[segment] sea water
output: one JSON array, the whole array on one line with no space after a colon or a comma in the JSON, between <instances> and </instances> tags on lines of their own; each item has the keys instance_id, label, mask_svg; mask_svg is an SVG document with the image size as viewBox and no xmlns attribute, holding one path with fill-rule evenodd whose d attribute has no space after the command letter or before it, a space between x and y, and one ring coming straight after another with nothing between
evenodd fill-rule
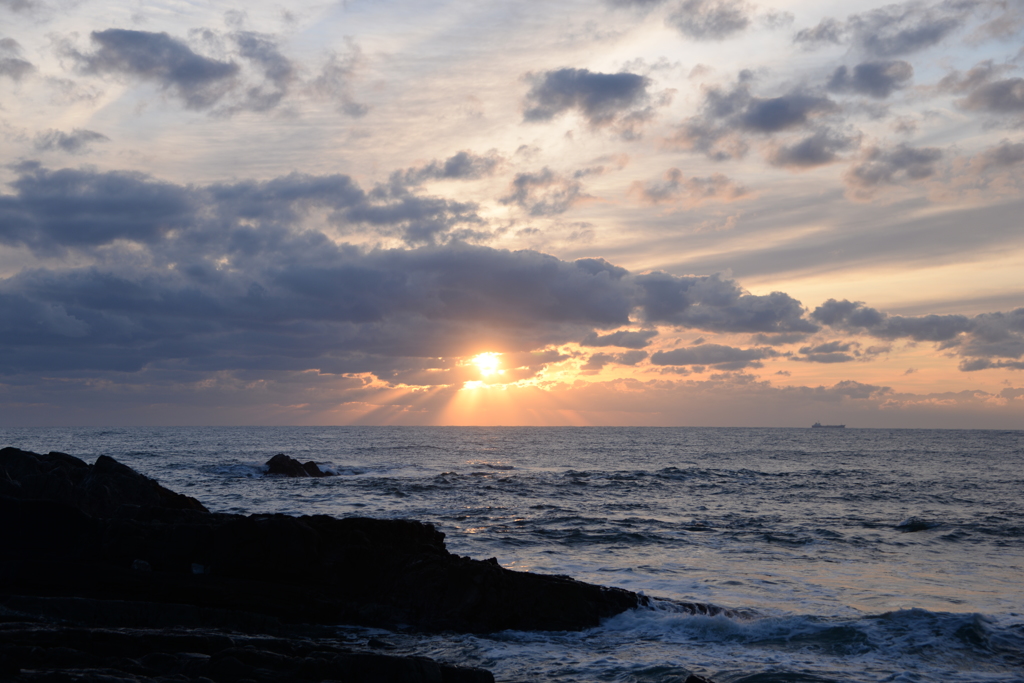
<instances>
[{"instance_id":1,"label":"sea water","mask_svg":"<svg viewBox=\"0 0 1024 683\"><path fill-rule=\"evenodd\" d=\"M627 588L653 598L652 608L630 611L583 632L504 632L487 635L394 633L342 627L340 638L384 637L396 651L489 668L500 681L682 681L692 672L721 683L789 681L1024 681L1024 431L636 428L396 428L386 427L258 428L0 429L0 446L70 453L90 462L107 453L174 490L196 497L213 511L411 518L433 523L446 534L448 550L521 571L565 574L585 581ZM317 463L338 476L320 479L265 477L263 463L278 452ZM682 611L679 600L728 607L728 615L706 616Z\"/></svg>"}]
</instances>

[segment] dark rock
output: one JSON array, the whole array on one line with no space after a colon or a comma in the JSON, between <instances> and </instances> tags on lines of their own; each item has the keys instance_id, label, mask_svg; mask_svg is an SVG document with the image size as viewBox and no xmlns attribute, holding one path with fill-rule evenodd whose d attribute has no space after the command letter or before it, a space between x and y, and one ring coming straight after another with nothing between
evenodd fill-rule
<instances>
[{"instance_id":1,"label":"dark rock","mask_svg":"<svg viewBox=\"0 0 1024 683\"><path fill-rule=\"evenodd\" d=\"M274 456L265 464L268 468L267 474L280 475L290 477L319 477L332 476L332 473L323 471L312 461L301 463L297 460L282 453Z\"/></svg>"},{"instance_id":2,"label":"dark rock","mask_svg":"<svg viewBox=\"0 0 1024 683\"><path fill-rule=\"evenodd\" d=\"M31 664L62 661L60 675L91 670L94 681L103 667L143 681L153 676L216 681L270 680L493 681L486 672L371 652L341 652L327 647L323 656L295 640L310 629L346 623L388 628L404 625L428 631L573 630L596 626L601 619L644 604L648 600L629 591L583 583L567 577L516 572L501 567L496 558L480 561L448 553L443 534L431 525L409 520L339 519L327 516L241 515L210 513L196 500L169 490L104 455L92 466L63 453L42 455L5 447L0 456L0 630L27 613L44 623L81 624L91 635L83 640L66 629L23 633L15 640L0 632L0 642L47 648L47 658L29 657ZM285 637L285 644L245 643L214 628ZM4 650L0 662L8 671L29 668L23 655ZM201 637L167 634L173 628L206 629ZM281 454L273 459L313 476L306 467ZM102 658L95 661L81 656L84 651Z\"/></svg>"},{"instance_id":3,"label":"dark rock","mask_svg":"<svg viewBox=\"0 0 1024 683\"><path fill-rule=\"evenodd\" d=\"M233 515L207 513L195 500L172 493L114 460L103 456L91 467L65 454L38 455L11 448L0 451L0 465L7 473L5 491L23 495L61 489L72 504L0 496L0 512L8 523L0 526L0 544L9 550L0 562L0 577L30 593L104 598L245 611L287 621L311 623L349 623L385 627L404 624L431 631L566 630L594 627L601 619L643 604L646 599L624 590L586 584L567 577L521 573L502 568L494 557L482 562L448 553L443 535L431 525L408 520L338 519L329 516Z\"/></svg>"},{"instance_id":4,"label":"dark rock","mask_svg":"<svg viewBox=\"0 0 1024 683\"><path fill-rule=\"evenodd\" d=\"M216 629L158 630L127 628L85 628L74 625L26 621L0 625L0 675L4 681L70 681L93 683L116 681L179 681L187 683L229 683L290 681L308 683L332 680L366 683L385 681L416 683L494 683L493 675L482 669L459 667L420 657L401 657L369 652L338 645L328 632L311 636L297 634L269 637L256 634L226 634Z\"/></svg>"},{"instance_id":5,"label":"dark rock","mask_svg":"<svg viewBox=\"0 0 1024 683\"><path fill-rule=\"evenodd\" d=\"M70 455L54 452L43 455L8 447L0 450L0 496L51 501L74 506L87 515L96 516L110 516L122 505L127 505L207 512L206 508L196 499L166 489L153 480L105 455L100 455L95 464L91 466Z\"/></svg>"}]
</instances>

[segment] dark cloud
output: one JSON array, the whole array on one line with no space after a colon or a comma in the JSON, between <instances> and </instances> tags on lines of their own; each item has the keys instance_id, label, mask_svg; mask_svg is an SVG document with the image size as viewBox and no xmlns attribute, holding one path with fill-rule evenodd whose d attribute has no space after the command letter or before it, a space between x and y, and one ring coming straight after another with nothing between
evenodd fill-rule
<instances>
[{"instance_id":1,"label":"dark cloud","mask_svg":"<svg viewBox=\"0 0 1024 683\"><path fill-rule=\"evenodd\" d=\"M594 72L584 69L565 68L538 74L528 74L527 79L532 84L524 102L524 120L529 122L548 121L559 115L572 110L578 111L595 127L605 126L646 106L650 98L647 91L650 81L647 77L627 72L610 74Z\"/></svg>"},{"instance_id":2,"label":"dark cloud","mask_svg":"<svg viewBox=\"0 0 1024 683\"><path fill-rule=\"evenodd\" d=\"M892 393L892 390L888 387L866 384L851 380L843 380L828 388L820 387L816 389L837 397L844 397L857 400L867 400L878 396Z\"/></svg>"},{"instance_id":3,"label":"dark cloud","mask_svg":"<svg viewBox=\"0 0 1024 683\"><path fill-rule=\"evenodd\" d=\"M800 348L799 352L804 357L794 357L790 360L830 364L854 361L859 353L857 349L860 345L855 342L832 341L815 346L807 346Z\"/></svg>"},{"instance_id":4,"label":"dark cloud","mask_svg":"<svg viewBox=\"0 0 1024 683\"><path fill-rule=\"evenodd\" d=\"M943 349L954 349L963 359L959 369L967 371L994 368L1016 368L1019 359L1024 358L1024 308L1005 313L1001 312L981 314L972 318L962 315L929 315L917 317L891 316L857 302L829 300L811 312L811 318L831 328L888 339L908 338L917 341L938 342ZM883 352L887 349L873 350L868 352Z\"/></svg>"},{"instance_id":5,"label":"dark cloud","mask_svg":"<svg viewBox=\"0 0 1024 683\"><path fill-rule=\"evenodd\" d=\"M857 143L858 139L841 134L831 130L825 129L817 132L792 144L785 144L777 146L768 156L769 162L775 166L797 168L809 168L831 163L838 160L838 153L849 148Z\"/></svg>"},{"instance_id":6,"label":"dark cloud","mask_svg":"<svg viewBox=\"0 0 1024 683\"><path fill-rule=\"evenodd\" d=\"M993 361L989 359L976 358L962 361L958 366L961 371L970 372L988 369L1001 369L1024 370L1024 361Z\"/></svg>"},{"instance_id":7,"label":"dark cloud","mask_svg":"<svg viewBox=\"0 0 1024 683\"><path fill-rule=\"evenodd\" d=\"M504 205L514 204L526 209L531 216L548 216L563 213L581 200L590 197L583 192L581 183L576 178L567 178L546 167L539 172L516 174L511 184L511 192L499 200Z\"/></svg>"},{"instance_id":8,"label":"dark cloud","mask_svg":"<svg viewBox=\"0 0 1024 683\"><path fill-rule=\"evenodd\" d=\"M955 338L962 333L972 330L975 324L966 316L958 315L933 315L917 317L890 316L857 302L841 301L830 299L813 311L810 317L819 322L834 328L852 331L862 331L874 336L887 339L908 338L918 341L944 342Z\"/></svg>"},{"instance_id":9,"label":"dark cloud","mask_svg":"<svg viewBox=\"0 0 1024 683\"><path fill-rule=\"evenodd\" d=\"M146 243L154 241L168 230L187 227L195 217L195 203L188 189L175 185L153 181L139 173L123 172L100 173L67 169L56 171L36 167L25 170L11 185L16 195L0 195L0 243L22 244L43 252L69 247L95 246L122 239Z\"/></svg>"},{"instance_id":10,"label":"dark cloud","mask_svg":"<svg viewBox=\"0 0 1024 683\"><path fill-rule=\"evenodd\" d=\"M1024 162L1024 142L1012 143L1007 140L1002 140L1000 144L983 152L980 156L981 168L1000 167L1009 167Z\"/></svg>"},{"instance_id":11,"label":"dark cloud","mask_svg":"<svg viewBox=\"0 0 1024 683\"><path fill-rule=\"evenodd\" d=\"M4 7L13 12L20 13L22 12L29 13L43 7L43 3L33 0L0 0L0 6Z\"/></svg>"},{"instance_id":12,"label":"dark cloud","mask_svg":"<svg viewBox=\"0 0 1024 683\"><path fill-rule=\"evenodd\" d=\"M50 130L37 135L34 144L35 148L40 151L60 150L74 154L84 151L91 143L109 141L108 137L98 132L82 129L74 129L70 134L57 130Z\"/></svg>"},{"instance_id":13,"label":"dark cloud","mask_svg":"<svg viewBox=\"0 0 1024 683\"><path fill-rule=\"evenodd\" d=\"M664 366L700 366L709 367L719 370L737 370L748 367L762 367L761 360L777 357L781 354L773 349L765 347L745 349L716 344L702 344L697 346L681 348L652 354L650 358L652 364Z\"/></svg>"},{"instance_id":14,"label":"dark cloud","mask_svg":"<svg viewBox=\"0 0 1024 683\"><path fill-rule=\"evenodd\" d=\"M995 65L992 60L986 60L977 64L965 73L955 70L949 73L937 83L938 90L960 94L967 93L989 82L1006 71L1009 67L1002 65Z\"/></svg>"},{"instance_id":15,"label":"dark cloud","mask_svg":"<svg viewBox=\"0 0 1024 683\"><path fill-rule=\"evenodd\" d=\"M979 3L968 0L948 0L931 6L915 2L899 5L891 5L850 17L849 21L857 42L867 53L883 57L904 55L935 45L948 35L963 26Z\"/></svg>"},{"instance_id":16,"label":"dark cloud","mask_svg":"<svg viewBox=\"0 0 1024 683\"><path fill-rule=\"evenodd\" d=\"M854 92L881 99L888 97L895 91L904 87L913 76L913 67L908 62L900 60L868 62L856 65L852 72L845 66L838 67L833 73L827 85L828 90L835 92Z\"/></svg>"},{"instance_id":17,"label":"dark cloud","mask_svg":"<svg viewBox=\"0 0 1024 683\"><path fill-rule=\"evenodd\" d=\"M1024 113L1024 78L1017 77L990 82L982 85L973 90L960 104L967 109L999 113L1006 113L1013 114Z\"/></svg>"},{"instance_id":18,"label":"dark cloud","mask_svg":"<svg viewBox=\"0 0 1024 683\"><path fill-rule=\"evenodd\" d=\"M193 262L119 273L96 268L29 272L0 282L1 371L92 370L134 371L148 365L185 364L197 372L230 369L303 370L314 368L324 372L395 372L395 365L384 358L424 358L460 356L482 350L529 351L580 338L584 329L620 326L628 321L631 288L614 270L597 271L593 262L569 263L535 252L512 252L460 245L412 250L361 251L295 234L264 246L265 251L254 255L230 239L220 248Z\"/></svg>"},{"instance_id":19,"label":"dark cloud","mask_svg":"<svg viewBox=\"0 0 1024 683\"><path fill-rule=\"evenodd\" d=\"M297 173L263 182L247 181L203 187L181 186L156 181L142 174L64 169L56 172L30 165L11 185L16 194L0 196L0 243L23 244L39 251L53 251L68 247L95 247L122 240L149 244L171 230L189 230L207 240L219 229L235 228L231 235L240 244L267 237L244 226L254 224L281 231L296 225L313 209L326 210L328 220L344 233L364 225L383 235L398 237L410 244L426 244L448 240L481 223L474 205L383 187L367 193L346 175L310 176Z\"/></svg>"},{"instance_id":20,"label":"dark cloud","mask_svg":"<svg viewBox=\"0 0 1024 683\"><path fill-rule=\"evenodd\" d=\"M618 354L596 353L591 355L586 363L580 368L585 374L592 374L598 372L607 365L612 364L634 366L646 359L648 355L646 351L630 351L624 353Z\"/></svg>"},{"instance_id":21,"label":"dark cloud","mask_svg":"<svg viewBox=\"0 0 1024 683\"><path fill-rule=\"evenodd\" d=\"M496 150L492 150L484 155L477 155L470 151L463 150L442 161L434 160L423 166L394 173L391 181L412 186L430 180L463 180L476 179L491 175L504 162L504 158L498 154Z\"/></svg>"},{"instance_id":22,"label":"dark cloud","mask_svg":"<svg viewBox=\"0 0 1024 683\"><path fill-rule=\"evenodd\" d=\"M5 76L15 81L19 81L26 76L36 70L34 65L27 61L21 58L21 48L19 43L12 38L6 37L0 40L0 76Z\"/></svg>"},{"instance_id":23,"label":"dark cloud","mask_svg":"<svg viewBox=\"0 0 1024 683\"><path fill-rule=\"evenodd\" d=\"M772 133L804 125L812 115L833 111L837 108L828 98L811 95L799 92L794 92L783 96L772 98L750 98L742 111L738 113L737 121L745 128L755 132Z\"/></svg>"},{"instance_id":24,"label":"dark cloud","mask_svg":"<svg viewBox=\"0 0 1024 683\"><path fill-rule=\"evenodd\" d=\"M240 56L252 62L263 71L264 83L247 88L243 108L255 111L265 111L276 107L287 93L290 87L298 78L296 67L279 50L276 43L271 36L242 30L232 36L238 47Z\"/></svg>"},{"instance_id":25,"label":"dark cloud","mask_svg":"<svg viewBox=\"0 0 1024 683\"><path fill-rule=\"evenodd\" d=\"M665 173L662 181L635 182L630 191L639 197L642 202L653 204L666 203L680 203L686 206L694 206L710 200L729 202L744 196L748 191L721 173L710 176L686 178L680 169L674 167Z\"/></svg>"},{"instance_id":26,"label":"dark cloud","mask_svg":"<svg viewBox=\"0 0 1024 683\"><path fill-rule=\"evenodd\" d=\"M740 0L685 0L667 17L667 23L688 37L700 40L722 40L746 29L751 23L752 8Z\"/></svg>"},{"instance_id":27,"label":"dark cloud","mask_svg":"<svg viewBox=\"0 0 1024 683\"><path fill-rule=\"evenodd\" d=\"M808 126L814 119L838 110L837 105L826 97L796 89L778 97L764 98L751 95L749 82L741 77L740 82L730 90L713 87L705 89L704 100L699 115L686 119L671 142L685 149L701 152L716 160L743 157L749 146L738 134L745 133L768 135Z\"/></svg>"},{"instance_id":28,"label":"dark cloud","mask_svg":"<svg viewBox=\"0 0 1024 683\"><path fill-rule=\"evenodd\" d=\"M954 71L942 78L937 85L939 91L966 95L956 103L965 109L1000 114L1017 114L1024 113L1024 78L998 78L1011 68L1006 65L996 65L989 59L978 64L965 73Z\"/></svg>"},{"instance_id":29,"label":"dark cloud","mask_svg":"<svg viewBox=\"0 0 1024 683\"><path fill-rule=\"evenodd\" d=\"M905 144L900 144L888 151L874 146L866 151L862 160L851 168L845 177L847 183L855 188L868 189L887 184L896 184L903 180L920 180L933 175L935 171L935 164L943 155L942 151L936 148L915 148Z\"/></svg>"},{"instance_id":30,"label":"dark cloud","mask_svg":"<svg viewBox=\"0 0 1024 683\"><path fill-rule=\"evenodd\" d=\"M187 108L197 110L208 109L218 102L234 86L233 81L240 71L238 64L208 58L197 54L183 42L167 34L123 29L108 29L91 33L92 42L98 46L97 51L91 54L71 53L79 62L83 71L87 73L128 75L152 81L181 98Z\"/></svg>"},{"instance_id":31,"label":"dark cloud","mask_svg":"<svg viewBox=\"0 0 1024 683\"><path fill-rule=\"evenodd\" d=\"M802 317L804 312L800 302L781 292L760 296L744 292L735 282L722 279L718 276L672 276L659 271L636 276L644 321L652 323L664 323L716 332L755 332L772 333L817 331L818 326Z\"/></svg>"},{"instance_id":32,"label":"dark cloud","mask_svg":"<svg viewBox=\"0 0 1024 683\"><path fill-rule=\"evenodd\" d=\"M649 345L651 339L659 333L655 330L622 330L606 335L600 335L595 332L590 333L580 341L580 346L593 347L604 347L611 346L634 349L641 349Z\"/></svg>"},{"instance_id":33,"label":"dark cloud","mask_svg":"<svg viewBox=\"0 0 1024 683\"><path fill-rule=\"evenodd\" d=\"M826 17L814 27L798 31L793 41L810 49L825 44L839 44L850 41L866 54L882 58L906 55L936 45L949 35L967 24L973 12L982 2L971 0L948 0L931 5L916 1L888 5L862 13L851 15L844 21Z\"/></svg>"},{"instance_id":34,"label":"dark cloud","mask_svg":"<svg viewBox=\"0 0 1024 683\"><path fill-rule=\"evenodd\" d=\"M824 18L816 26L798 31L794 37L794 42L809 47L815 47L825 44L839 44L843 42L847 34L846 24L833 18Z\"/></svg>"},{"instance_id":35,"label":"dark cloud","mask_svg":"<svg viewBox=\"0 0 1024 683\"><path fill-rule=\"evenodd\" d=\"M722 333L754 333L779 343L792 343L826 325L835 330L892 339L942 342L968 362L1014 363L1024 355L1024 310L980 316L890 316L855 302L829 300L808 317L799 302L784 293L755 296L719 276L675 276L660 272L635 274L595 257L569 262L538 252L500 250L449 239L413 249L358 248L308 225L337 227L380 224L381 233L407 234L417 200L444 213L453 208L431 198L379 188L366 192L347 176L290 175L270 180L196 185L167 184L139 174L67 169L52 171L26 163L6 195L0 195L0 241L44 252L62 250L85 255L88 266L37 267L0 280L0 373L92 378L107 373L160 373L199 380L219 372L248 373L253 379L276 372L327 375L370 373L392 383L453 384L468 378L456 359L488 350L507 354L509 377L530 377L546 364L566 359L552 348L571 342L628 350L591 359L596 363L631 365L642 362L655 329L637 329L638 323ZM685 348L655 354L651 362L667 368L734 370L786 355L766 347L743 349L698 341ZM803 356L821 363L832 353L856 353L853 342L833 342L802 348Z\"/></svg>"},{"instance_id":36,"label":"dark cloud","mask_svg":"<svg viewBox=\"0 0 1024 683\"><path fill-rule=\"evenodd\" d=\"M961 355L979 357L1021 359L1024 355L1024 307L1007 313L998 312L978 315L972 321L973 325L968 336L958 350Z\"/></svg>"}]
</instances>

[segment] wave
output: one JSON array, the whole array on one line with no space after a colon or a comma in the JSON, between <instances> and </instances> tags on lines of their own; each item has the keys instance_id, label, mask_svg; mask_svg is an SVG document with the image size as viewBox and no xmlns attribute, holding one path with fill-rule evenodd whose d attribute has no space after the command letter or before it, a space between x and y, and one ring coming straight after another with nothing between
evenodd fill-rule
<instances>
[{"instance_id":1,"label":"wave","mask_svg":"<svg viewBox=\"0 0 1024 683\"><path fill-rule=\"evenodd\" d=\"M754 653L773 652L812 657L825 664L836 659L860 658L863 663L893 671L897 662L922 670L986 671L992 674L1024 671L1024 625L1019 616L1009 615L1002 618L974 613L950 613L910 609L852 618L805 615L767 615L712 606L706 611L687 609L686 604L652 599L650 607L633 610L606 620L596 632L616 633L619 637L681 644L744 645ZM993 680L1015 680L995 675Z\"/></svg>"}]
</instances>

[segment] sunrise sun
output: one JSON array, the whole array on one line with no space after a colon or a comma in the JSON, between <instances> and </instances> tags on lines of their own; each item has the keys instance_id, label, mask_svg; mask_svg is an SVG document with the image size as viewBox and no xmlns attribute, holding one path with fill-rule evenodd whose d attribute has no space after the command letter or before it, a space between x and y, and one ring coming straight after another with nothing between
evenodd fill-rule
<instances>
[{"instance_id":1,"label":"sunrise sun","mask_svg":"<svg viewBox=\"0 0 1024 683\"><path fill-rule=\"evenodd\" d=\"M504 374L504 370L501 368L500 353L487 352L479 354L472 358L471 362L477 366L482 376L487 377L497 374Z\"/></svg>"}]
</instances>

